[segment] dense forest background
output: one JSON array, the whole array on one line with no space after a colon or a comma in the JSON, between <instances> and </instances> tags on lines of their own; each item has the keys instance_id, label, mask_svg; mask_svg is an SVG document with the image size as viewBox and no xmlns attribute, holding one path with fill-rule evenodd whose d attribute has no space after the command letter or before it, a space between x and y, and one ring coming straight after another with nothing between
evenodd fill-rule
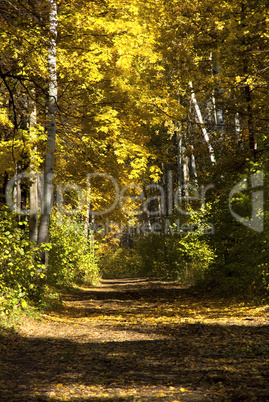
<instances>
[{"instance_id":1,"label":"dense forest background","mask_svg":"<svg viewBox=\"0 0 269 402\"><path fill-rule=\"evenodd\" d=\"M264 0L219 1L131 0L62 1L4 0L0 2L0 164L1 217L0 224L0 307L3 314L15 305L25 309L30 300L41 304L64 288L78 282L97 283L100 278L135 276L168 278L228 296L265 297L269 289L268 181L269 133L269 10Z\"/></svg>"}]
</instances>

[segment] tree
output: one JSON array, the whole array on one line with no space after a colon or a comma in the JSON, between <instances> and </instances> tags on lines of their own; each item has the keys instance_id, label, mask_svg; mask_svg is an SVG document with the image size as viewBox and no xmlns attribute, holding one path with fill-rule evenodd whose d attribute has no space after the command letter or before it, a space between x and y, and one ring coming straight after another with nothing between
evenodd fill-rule
<instances>
[{"instance_id":1,"label":"tree","mask_svg":"<svg viewBox=\"0 0 269 402\"><path fill-rule=\"evenodd\" d=\"M49 27L48 62L48 74L49 78L48 87L48 108L47 131L47 147L44 170L44 186L42 198L42 209L38 237L38 241L39 245L48 242L50 216L53 200L53 186L54 164L54 157L56 137L56 123L57 101L57 81L56 58L57 21L57 7L56 0L49 0L50 7L49 12ZM42 257L44 259L43 254Z\"/></svg>"}]
</instances>

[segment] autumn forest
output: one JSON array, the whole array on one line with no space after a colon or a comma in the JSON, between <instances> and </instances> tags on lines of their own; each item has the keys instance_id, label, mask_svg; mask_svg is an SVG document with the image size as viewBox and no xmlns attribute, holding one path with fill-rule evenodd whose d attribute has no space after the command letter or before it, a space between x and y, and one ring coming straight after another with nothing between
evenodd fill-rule
<instances>
[{"instance_id":1,"label":"autumn forest","mask_svg":"<svg viewBox=\"0 0 269 402\"><path fill-rule=\"evenodd\" d=\"M45 379L35 392L33 374L27 373L28 391L22 390L26 377L12 383L1 400L15 401L11 388L15 386L20 401L62 400L123 401L266 400L265 374L269 370L263 364L269 352L264 342L268 333L269 253L269 10L266 0L219 1L177 0L0 0L0 326L3 345L16 341L24 353L23 364L33 346L27 336L35 336L41 350L46 350L59 361L63 358L67 365L83 366L80 354L90 338L97 342L95 348L85 356L96 361L96 383L84 382L88 400L82 388L66 389L61 375L55 390L51 388L55 371L47 365ZM171 370L170 382L155 376L150 339L160 344L162 363L158 362L159 372L164 374L167 359L177 365L172 349L176 348L186 364L191 383L181 374L182 385L178 384ZM224 374L217 388L210 388L218 367L227 365L236 372L240 360L248 375L241 381L242 393L236 391L239 385ZM213 371L206 380L198 375L206 367L201 365L197 374L191 373L196 356L189 344L182 352L188 337L195 340L197 349ZM200 351L208 346L197 344L211 334L214 339L207 356ZM123 352L119 327L125 331L131 350ZM133 364L135 360L150 381L141 383ZM121 353L130 353L131 362L123 375ZM117 339L114 354L107 358L106 346L113 341L112 332ZM238 336L245 340L245 346L237 346L228 340ZM84 340L77 344L74 325L83 325L78 331ZM115 368L101 376L102 366L109 364ZM151 361L150 370L141 364L146 355ZM250 331L243 326L250 315L253 325ZM138 342L145 343L145 356L141 357ZM8 358L4 359L7 374L12 371ZM214 354L223 341L223 355ZM227 330L226 314L234 326ZM58 346L50 349L51 335ZM237 360L229 363L232 349ZM117 380L124 376L127 389ZM68 382L77 381L74 370ZM0 382L6 378L0 367ZM253 380L258 389L250 391ZM252 356L254 361L248 366L247 359ZM36 328L36 320L41 320L40 329ZM61 340L56 333L66 333ZM47 389L46 399L40 389ZM221 330L226 334L221 342Z\"/></svg>"}]
</instances>

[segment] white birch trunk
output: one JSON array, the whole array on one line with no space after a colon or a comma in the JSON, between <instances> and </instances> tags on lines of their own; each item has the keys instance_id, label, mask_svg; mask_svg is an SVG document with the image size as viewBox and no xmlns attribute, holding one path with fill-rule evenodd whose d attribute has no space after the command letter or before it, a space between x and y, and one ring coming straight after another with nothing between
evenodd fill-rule
<instances>
[{"instance_id":1,"label":"white birch trunk","mask_svg":"<svg viewBox=\"0 0 269 402\"><path fill-rule=\"evenodd\" d=\"M89 234L90 218L90 209L89 205L87 205L86 216L84 224L84 228L85 238L87 239L89 238Z\"/></svg>"},{"instance_id":2,"label":"white birch trunk","mask_svg":"<svg viewBox=\"0 0 269 402\"><path fill-rule=\"evenodd\" d=\"M217 133L220 134L224 129L224 120L223 111L222 107L216 105L216 102L214 98L215 106L215 114L217 129ZM214 75L218 75L220 72L219 64L216 61L213 66L213 73ZM221 94L222 91L221 88L217 88L217 93L220 94Z\"/></svg>"},{"instance_id":3,"label":"white birch trunk","mask_svg":"<svg viewBox=\"0 0 269 402\"><path fill-rule=\"evenodd\" d=\"M184 146L183 151L183 159L182 157L183 164L182 169L183 167L183 197L188 198L190 194L189 190L190 180L189 160L189 157L184 153L186 153L186 149Z\"/></svg>"},{"instance_id":4,"label":"white birch trunk","mask_svg":"<svg viewBox=\"0 0 269 402\"><path fill-rule=\"evenodd\" d=\"M213 88L212 91L212 96L213 112L215 125L217 126L218 122L217 115L217 110L216 105L215 92ZM211 62L212 65L212 53L210 53L210 55L209 59ZM213 71L213 65L212 68L212 77L214 76Z\"/></svg>"},{"instance_id":5,"label":"white birch trunk","mask_svg":"<svg viewBox=\"0 0 269 402\"><path fill-rule=\"evenodd\" d=\"M182 138L178 131L177 130L176 136L177 134L177 161L178 179L178 187L179 185L182 189L183 180L182 175Z\"/></svg>"},{"instance_id":6,"label":"white birch trunk","mask_svg":"<svg viewBox=\"0 0 269 402\"><path fill-rule=\"evenodd\" d=\"M35 167L32 160L33 156L30 156L30 171L31 175L30 194L30 202L29 225L29 240L34 242L38 242L38 191L37 178L37 174L35 170ZM35 91L33 88L32 93L33 98L29 100L30 113L29 124L29 132L32 139L36 137L35 129L37 121L37 114L35 98Z\"/></svg>"},{"instance_id":7,"label":"white birch trunk","mask_svg":"<svg viewBox=\"0 0 269 402\"><path fill-rule=\"evenodd\" d=\"M210 159L212 163L215 163L216 161L213 148L210 143L209 137L206 128L204 127L204 123L202 115L194 92L192 82L189 82L189 84L191 91L191 98L194 105L197 117L200 125L201 125L201 129L205 140L208 146Z\"/></svg>"},{"instance_id":8,"label":"white birch trunk","mask_svg":"<svg viewBox=\"0 0 269 402\"><path fill-rule=\"evenodd\" d=\"M21 211L21 179L18 179L18 174L21 173L21 169L18 166L18 164L16 164L16 180L15 184L13 197L14 199L15 212L19 215Z\"/></svg>"},{"instance_id":9,"label":"white birch trunk","mask_svg":"<svg viewBox=\"0 0 269 402\"><path fill-rule=\"evenodd\" d=\"M196 166L196 162L194 154L191 154L191 171L193 175L194 179L194 181L197 185L198 182L198 179Z\"/></svg>"},{"instance_id":10,"label":"white birch trunk","mask_svg":"<svg viewBox=\"0 0 269 402\"><path fill-rule=\"evenodd\" d=\"M190 179L189 162L189 158L186 154L186 147L182 147L182 166L183 178L183 182L185 186L184 193L185 196L188 196L189 191L188 190L188 184L190 183Z\"/></svg>"},{"instance_id":11,"label":"white birch trunk","mask_svg":"<svg viewBox=\"0 0 269 402\"><path fill-rule=\"evenodd\" d=\"M239 146L241 147L241 137L240 135L241 131L239 115L240 114L236 113L235 118L235 132L237 140Z\"/></svg>"},{"instance_id":12,"label":"white birch trunk","mask_svg":"<svg viewBox=\"0 0 269 402\"><path fill-rule=\"evenodd\" d=\"M48 242L50 215L53 199L53 183L54 161L55 140L56 134L56 122L57 100L57 85L56 62L56 49L57 27L57 4L56 0L49 0L50 10L49 14L50 32L48 55L48 71L49 75L48 96L48 106L47 139L47 152L45 160L44 177L44 184L42 204L41 218L39 230L38 241L39 245ZM44 256L41 256L42 262L44 262Z\"/></svg>"}]
</instances>

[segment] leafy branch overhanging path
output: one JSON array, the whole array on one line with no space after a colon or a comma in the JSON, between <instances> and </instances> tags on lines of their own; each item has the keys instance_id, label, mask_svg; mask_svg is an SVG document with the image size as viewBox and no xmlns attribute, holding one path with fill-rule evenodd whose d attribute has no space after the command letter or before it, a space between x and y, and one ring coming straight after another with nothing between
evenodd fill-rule
<instances>
[{"instance_id":1,"label":"leafy branch overhanging path","mask_svg":"<svg viewBox=\"0 0 269 402\"><path fill-rule=\"evenodd\" d=\"M99 288L81 288L65 297L63 308L45 314L40 322L26 317L17 333L1 332L0 353L0 401L116 401L211 401L240 400L263 401L269 399L268 369L269 347L268 306L256 306L210 298L174 283L141 279L104 280Z\"/></svg>"}]
</instances>

